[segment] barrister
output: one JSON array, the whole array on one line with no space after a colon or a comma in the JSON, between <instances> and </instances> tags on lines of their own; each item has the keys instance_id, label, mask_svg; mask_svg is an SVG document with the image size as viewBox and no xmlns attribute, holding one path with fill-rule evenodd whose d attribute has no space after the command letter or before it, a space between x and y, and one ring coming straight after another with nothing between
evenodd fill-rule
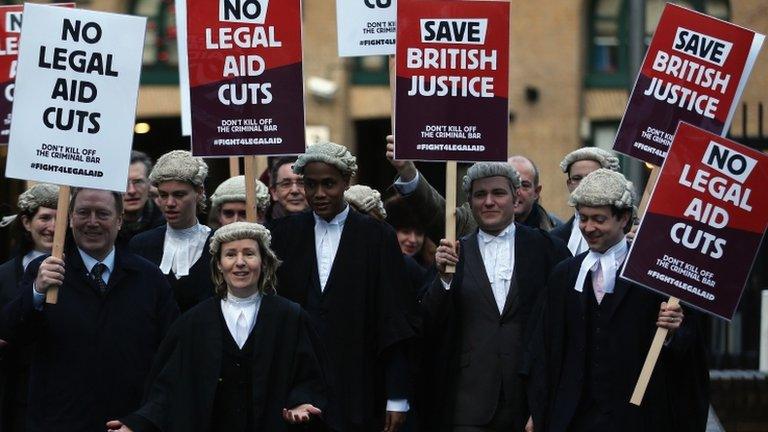
<instances>
[{"instance_id":1,"label":"barrister","mask_svg":"<svg viewBox=\"0 0 768 432\"><path fill-rule=\"evenodd\" d=\"M432 382L422 387L433 391L426 395L426 429L461 432L522 430L528 417L524 385L518 372L526 366L524 347L527 338L528 322L551 269L569 254L563 243L541 230L531 228L514 222L516 191L520 184L519 174L510 164L482 162L470 167L462 183L479 230L461 239L458 250L452 242L443 239L435 255L440 277L435 279L422 301L427 342L431 348L425 354L435 356L432 370L426 373ZM456 265L456 275L445 273L447 264Z\"/></svg>"},{"instance_id":2,"label":"barrister","mask_svg":"<svg viewBox=\"0 0 768 432\"><path fill-rule=\"evenodd\" d=\"M335 403L328 414L344 431L396 431L404 420L408 395L407 364L403 350L404 344L414 333L407 315L413 296L410 292L403 261L393 230L385 223L353 211L344 199L344 193L357 168L356 159L343 146L327 142L312 145L294 164L294 172L303 176L306 195L312 211L277 220L272 230L274 250L284 263L279 270L279 294L302 305L308 312L328 352L332 366L330 372Z\"/></svg>"},{"instance_id":3,"label":"barrister","mask_svg":"<svg viewBox=\"0 0 768 432\"><path fill-rule=\"evenodd\" d=\"M535 431L639 431L705 431L708 407L708 376L698 314L678 306L668 306L662 296L619 278L618 273L627 254L627 244L624 235L630 228L634 212L632 185L622 174L600 168L585 177L571 195L569 202L578 211L580 228L589 246L589 251L561 263L554 269L546 292L544 312L531 346L534 357L529 393ZM669 328L670 334L664 346L640 407L630 404L629 400L657 327Z\"/></svg>"}]
</instances>

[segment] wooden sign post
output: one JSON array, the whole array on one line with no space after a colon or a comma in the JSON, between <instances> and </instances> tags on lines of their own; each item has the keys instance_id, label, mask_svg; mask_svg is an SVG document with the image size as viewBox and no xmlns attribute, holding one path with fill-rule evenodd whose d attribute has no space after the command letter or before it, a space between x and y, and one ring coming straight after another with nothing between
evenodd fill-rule
<instances>
[{"instance_id":1,"label":"wooden sign post","mask_svg":"<svg viewBox=\"0 0 768 432\"><path fill-rule=\"evenodd\" d=\"M456 208L457 196L456 192L457 188L457 162L450 161L446 163L446 179L445 202L445 239L455 244L456 238ZM451 274L455 273L455 266L446 266L446 273Z\"/></svg>"},{"instance_id":2,"label":"wooden sign post","mask_svg":"<svg viewBox=\"0 0 768 432\"><path fill-rule=\"evenodd\" d=\"M52 256L56 258L63 259L63 254L67 228L68 228L68 212L70 201L70 186L64 185L59 185L59 195L57 204L56 221L54 231L54 235L52 252ZM56 304L58 299L58 287L55 286L48 289L46 293L46 303L51 304Z\"/></svg>"},{"instance_id":3,"label":"wooden sign post","mask_svg":"<svg viewBox=\"0 0 768 432\"><path fill-rule=\"evenodd\" d=\"M246 220L249 222L257 222L257 218L255 182L257 177L257 156L245 156L244 158L246 194Z\"/></svg>"}]
</instances>

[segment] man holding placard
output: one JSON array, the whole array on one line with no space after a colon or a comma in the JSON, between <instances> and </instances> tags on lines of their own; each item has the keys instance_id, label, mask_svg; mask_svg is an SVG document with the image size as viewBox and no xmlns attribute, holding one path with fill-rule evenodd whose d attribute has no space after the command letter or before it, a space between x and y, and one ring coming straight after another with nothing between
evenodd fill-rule
<instances>
[{"instance_id":1,"label":"man holding placard","mask_svg":"<svg viewBox=\"0 0 768 432\"><path fill-rule=\"evenodd\" d=\"M626 258L628 246L624 237L631 227L634 212L632 184L619 173L603 168L588 175L572 193L569 202L578 211L580 228L589 246L589 251L561 263L554 269L548 284L543 315L531 344L533 354L532 373L529 382L529 398L535 431L702 431L706 422L708 403L708 371L704 362L703 346L696 314L677 305L667 305L662 297L641 287L618 278L618 272ZM655 332L654 324L670 332L641 408L631 405L629 399Z\"/></svg>"},{"instance_id":2,"label":"man holding placard","mask_svg":"<svg viewBox=\"0 0 768 432\"><path fill-rule=\"evenodd\" d=\"M40 258L29 265L21 285L19 296L4 308L2 317L14 343L36 343L31 365L27 427L31 431L54 430L71 431L102 430L106 420L130 413L139 406L144 382L156 350L166 331L179 313L169 286L157 268L139 257L115 247L114 243L122 221L122 199L119 193L90 189L76 189L72 198L70 223L74 242L67 248L64 259L52 257ZM61 294L56 306L45 304L45 293L52 287L60 288Z\"/></svg>"}]
</instances>

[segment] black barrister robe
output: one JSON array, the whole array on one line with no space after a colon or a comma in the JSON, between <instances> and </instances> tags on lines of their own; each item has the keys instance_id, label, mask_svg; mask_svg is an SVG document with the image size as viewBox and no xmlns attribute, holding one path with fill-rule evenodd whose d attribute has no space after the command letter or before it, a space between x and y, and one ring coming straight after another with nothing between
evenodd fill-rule
<instances>
[{"instance_id":1,"label":"black barrister robe","mask_svg":"<svg viewBox=\"0 0 768 432\"><path fill-rule=\"evenodd\" d=\"M408 318L414 296L405 272L405 265L393 229L387 225L350 209L342 232L338 250L325 288L321 293L317 268L313 213L309 212L277 220L272 230L272 247L283 262L278 271L278 293L302 305L311 317L329 356L334 411L329 421L342 430L381 430L386 399L404 399L409 397L410 388L403 344L415 334Z\"/></svg>"},{"instance_id":2,"label":"black barrister robe","mask_svg":"<svg viewBox=\"0 0 768 432\"><path fill-rule=\"evenodd\" d=\"M201 256L191 267L188 275L178 278L171 271L166 277L173 290L179 309L183 313L202 301L214 295L214 288L210 272L210 266L211 256L209 250L209 241L213 230L204 244ZM132 238L129 245L130 251L143 257L159 267L164 253L164 243L167 223L139 234Z\"/></svg>"},{"instance_id":3,"label":"black barrister robe","mask_svg":"<svg viewBox=\"0 0 768 432\"><path fill-rule=\"evenodd\" d=\"M449 290L445 290L438 274L421 303L421 310L424 318L422 346L425 360L419 382L418 409L424 412L423 426L425 430L451 430L454 424L483 426L494 417L502 390L521 431L529 414L526 401L524 385L519 372L528 367L524 348L529 337L529 319L536 314L536 303L544 289L551 270L561 261L571 256L562 242L543 231L516 223L513 278L503 311L499 313L478 245L478 231L461 239L459 262Z\"/></svg>"},{"instance_id":4,"label":"black barrister robe","mask_svg":"<svg viewBox=\"0 0 768 432\"><path fill-rule=\"evenodd\" d=\"M660 305L667 298L617 277L614 292L606 295L600 306L600 337L590 328L588 319L595 320L595 301L589 273L582 293L573 289L585 252L562 263L555 268L548 284L543 315L531 345L533 355L532 374L529 384L529 400L533 412L535 431L565 432L576 416L589 376L586 372L587 364L596 353L589 341L602 341L599 367L591 367L592 374L601 378L590 387L609 413L609 431L633 432L700 431L705 430L708 408L708 390L709 378L700 326L700 315L686 307L683 325L674 334L669 344L663 348L655 368L641 407L632 406L629 401L657 328L656 323Z\"/></svg>"},{"instance_id":5,"label":"black barrister robe","mask_svg":"<svg viewBox=\"0 0 768 432\"><path fill-rule=\"evenodd\" d=\"M19 347L12 345L0 349L0 432L14 432L23 430L27 393L31 352L30 347ZM23 267L22 263L23 255L20 254L0 265L0 310L14 298L18 295L19 285L23 275ZM2 320L0 320L0 339L4 340L8 339L6 331L2 329Z\"/></svg>"},{"instance_id":6,"label":"black barrister robe","mask_svg":"<svg viewBox=\"0 0 768 432\"><path fill-rule=\"evenodd\" d=\"M213 407L221 371L224 346L223 336L228 330L222 317L220 298L211 298L199 304L178 319L163 342L154 362L144 403L140 410L121 420L135 432L159 430L166 432L223 432L210 430ZM324 411L327 404L327 388L321 365L322 352L305 312L298 305L276 295L264 295L262 300L255 325L250 336L253 340L252 375L252 403L254 431L275 432L291 429L282 418L282 409L309 403ZM313 427L319 428L319 420L313 420Z\"/></svg>"}]
</instances>

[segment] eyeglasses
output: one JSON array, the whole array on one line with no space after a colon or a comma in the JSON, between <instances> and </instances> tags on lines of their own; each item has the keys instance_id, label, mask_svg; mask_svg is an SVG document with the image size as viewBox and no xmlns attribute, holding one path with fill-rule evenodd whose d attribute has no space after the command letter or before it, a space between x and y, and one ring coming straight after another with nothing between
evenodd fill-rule
<instances>
[{"instance_id":1,"label":"eyeglasses","mask_svg":"<svg viewBox=\"0 0 768 432\"><path fill-rule=\"evenodd\" d=\"M222 216L229 219L233 218L237 215L238 217L242 219L246 219L246 211L244 210L239 210L225 209L221 211Z\"/></svg>"},{"instance_id":2,"label":"eyeglasses","mask_svg":"<svg viewBox=\"0 0 768 432\"><path fill-rule=\"evenodd\" d=\"M277 183L277 187L281 189L288 189L292 188L293 184L300 188L304 188L304 180L302 179L292 180L286 179Z\"/></svg>"}]
</instances>

